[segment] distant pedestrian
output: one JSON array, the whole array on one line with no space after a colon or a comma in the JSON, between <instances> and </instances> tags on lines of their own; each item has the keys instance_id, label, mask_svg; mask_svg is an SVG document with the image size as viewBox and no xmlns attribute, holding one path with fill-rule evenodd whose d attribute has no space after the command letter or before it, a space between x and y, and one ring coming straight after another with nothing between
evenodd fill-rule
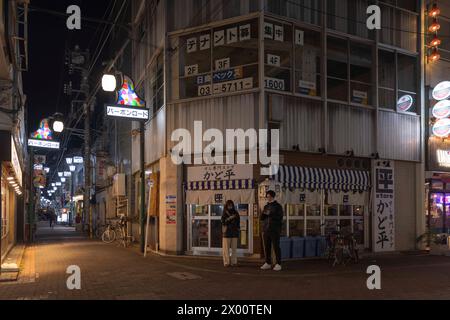
<instances>
[{"instance_id":1,"label":"distant pedestrian","mask_svg":"<svg viewBox=\"0 0 450 320\"><path fill-rule=\"evenodd\" d=\"M223 261L225 267L233 266L237 266L237 248L239 236L240 228L240 218L239 214L236 209L233 201L229 200L226 203L221 220L222 224L223 242ZM231 262L230 259L230 248L231 250Z\"/></svg>"},{"instance_id":2,"label":"distant pedestrian","mask_svg":"<svg viewBox=\"0 0 450 320\"><path fill-rule=\"evenodd\" d=\"M56 215L53 209L54 208L49 208L48 211L47 209L48 215L50 227L51 228L53 229L56 222Z\"/></svg>"},{"instance_id":3,"label":"distant pedestrian","mask_svg":"<svg viewBox=\"0 0 450 320\"><path fill-rule=\"evenodd\" d=\"M282 269L280 241L282 227L283 215L284 215L282 206L275 200L276 194L273 190L266 193L267 204L264 208L260 218L263 226L263 238L265 258L265 264L260 268L263 270L267 270L272 269L272 247L276 256L276 263L272 270L277 271L281 271Z\"/></svg>"}]
</instances>

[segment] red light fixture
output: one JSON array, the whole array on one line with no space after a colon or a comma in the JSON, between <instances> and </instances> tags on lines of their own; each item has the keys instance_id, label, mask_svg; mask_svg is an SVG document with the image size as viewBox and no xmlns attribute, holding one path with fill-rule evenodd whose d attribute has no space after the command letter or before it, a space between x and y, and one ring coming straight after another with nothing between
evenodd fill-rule
<instances>
[{"instance_id":1,"label":"red light fixture","mask_svg":"<svg viewBox=\"0 0 450 320\"><path fill-rule=\"evenodd\" d=\"M436 18L434 18L433 21L434 22L430 25L428 30L433 33L436 33L440 28L441 27L439 23L438 23Z\"/></svg>"},{"instance_id":2,"label":"red light fixture","mask_svg":"<svg viewBox=\"0 0 450 320\"><path fill-rule=\"evenodd\" d=\"M433 48L432 52L429 57L429 61L431 62L435 62L439 60L441 56L440 57L440 53L439 53L437 48Z\"/></svg>"},{"instance_id":3,"label":"red light fixture","mask_svg":"<svg viewBox=\"0 0 450 320\"><path fill-rule=\"evenodd\" d=\"M438 8L436 3L434 3L431 10L429 11L429 15L430 17L435 18L440 15L441 12L439 8Z\"/></svg>"},{"instance_id":4,"label":"red light fixture","mask_svg":"<svg viewBox=\"0 0 450 320\"><path fill-rule=\"evenodd\" d=\"M431 46L429 47L436 47L440 45L441 44L441 40L436 36L438 35L435 35L432 40L431 40L429 45Z\"/></svg>"}]
</instances>

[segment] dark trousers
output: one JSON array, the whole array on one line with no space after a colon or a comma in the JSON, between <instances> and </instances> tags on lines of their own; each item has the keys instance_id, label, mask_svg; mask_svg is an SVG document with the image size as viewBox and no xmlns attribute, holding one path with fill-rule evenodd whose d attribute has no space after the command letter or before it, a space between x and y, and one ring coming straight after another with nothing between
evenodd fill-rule
<instances>
[{"instance_id":1,"label":"dark trousers","mask_svg":"<svg viewBox=\"0 0 450 320\"><path fill-rule=\"evenodd\" d=\"M263 237L264 245L265 259L267 264L272 265L272 247L274 251L276 256L276 263L280 265L281 265L281 258L280 237L280 233L274 232L264 232Z\"/></svg>"}]
</instances>

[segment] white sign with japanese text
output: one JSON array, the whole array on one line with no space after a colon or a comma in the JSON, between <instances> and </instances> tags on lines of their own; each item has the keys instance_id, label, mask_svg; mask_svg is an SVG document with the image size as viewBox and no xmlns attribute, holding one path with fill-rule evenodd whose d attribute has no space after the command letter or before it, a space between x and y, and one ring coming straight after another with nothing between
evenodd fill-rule
<instances>
[{"instance_id":1,"label":"white sign with japanese text","mask_svg":"<svg viewBox=\"0 0 450 320\"><path fill-rule=\"evenodd\" d=\"M187 178L189 182L214 181L246 180L250 180L253 179L253 165L211 165L209 166L202 166L192 167L188 168Z\"/></svg>"},{"instance_id":2,"label":"white sign with japanese text","mask_svg":"<svg viewBox=\"0 0 450 320\"><path fill-rule=\"evenodd\" d=\"M374 165L374 172L373 176L374 181L373 188L374 192L373 211L373 244L374 252L384 252L395 251L395 190L394 186L395 182L394 168L391 166L387 167L378 165ZM381 162L377 161L379 165Z\"/></svg>"},{"instance_id":3,"label":"white sign with japanese text","mask_svg":"<svg viewBox=\"0 0 450 320\"><path fill-rule=\"evenodd\" d=\"M28 146L30 147L34 147L48 149L59 149L60 147L60 143L55 141L48 140L30 139L28 141Z\"/></svg>"},{"instance_id":4,"label":"white sign with japanese text","mask_svg":"<svg viewBox=\"0 0 450 320\"><path fill-rule=\"evenodd\" d=\"M106 114L108 117L121 118L135 120L144 120L148 121L150 117L149 112L149 110L144 108L136 108L117 106L106 106Z\"/></svg>"}]
</instances>

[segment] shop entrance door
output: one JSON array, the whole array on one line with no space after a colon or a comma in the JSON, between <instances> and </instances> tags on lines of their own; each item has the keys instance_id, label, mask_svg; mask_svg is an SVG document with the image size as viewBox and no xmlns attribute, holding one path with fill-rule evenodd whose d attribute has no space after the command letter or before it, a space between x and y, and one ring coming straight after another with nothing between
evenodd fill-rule
<instances>
[{"instance_id":1,"label":"shop entrance door","mask_svg":"<svg viewBox=\"0 0 450 320\"><path fill-rule=\"evenodd\" d=\"M221 219L224 207L223 205L189 205L188 208L190 225L188 223L188 238L189 250L196 254L221 254L222 250L222 228ZM235 208L239 211L240 217L240 237L238 243L238 254L243 254L252 253L253 249L252 241L253 237L252 232L252 219L249 219L249 204L242 205L238 204Z\"/></svg>"},{"instance_id":2,"label":"shop entrance door","mask_svg":"<svg viewBox=\"0 0 450 320\"><path fill-rule=\"evenodd\" d=\"M429 228L432 233L450 233L450 193L438 192L434 192L430 194L430 200L429 198L430 205L428 217L428 224Z\"/></svg>"}]
</instances>

